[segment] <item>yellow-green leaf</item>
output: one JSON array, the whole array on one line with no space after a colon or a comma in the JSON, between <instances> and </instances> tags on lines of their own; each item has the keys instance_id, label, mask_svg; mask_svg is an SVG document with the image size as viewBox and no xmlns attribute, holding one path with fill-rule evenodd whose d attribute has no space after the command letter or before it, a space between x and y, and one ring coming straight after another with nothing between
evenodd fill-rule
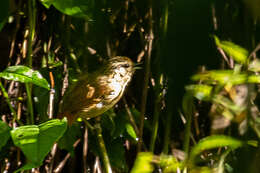
<instances>
[{"instance_id":1,"label":"yellow-green leaf","mask_svg":"<svg viewBox=\"0 0 260 173\"><path fill-rule=\"evenodd\" d=\"M248 55L249 55L248 51L244 48L229 41L224 41L218 40L220 39L216 36L214 36L216 45L224 50L225 52L226 53L233 58L233 59L239 63L244 64L246 64Z\"/></svg>"}]
</instances>

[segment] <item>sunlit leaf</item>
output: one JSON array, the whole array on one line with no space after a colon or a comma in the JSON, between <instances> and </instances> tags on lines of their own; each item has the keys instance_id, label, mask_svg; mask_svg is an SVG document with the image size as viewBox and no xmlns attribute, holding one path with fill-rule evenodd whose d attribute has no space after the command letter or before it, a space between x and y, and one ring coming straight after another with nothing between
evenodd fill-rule
<instances>
[{"instance_id":1,"label":"sunlit leaf","mask_svg":"<svg viewBox=\"0 0 260 173\"><path fill-rule=\"evenodd\" d=\"M180 169L182 169L183 165L182 163L178 161L175 157L170 155L170 156L165 155L161 155L160 158L160 162L159 164L162 168L164 173L178 172L177 171L178 167Z\"/></svg>"},{"instance_id":2,"label":"sunlit leaf","mask_svg":"<svg viewBox=\"0 0 260 173\"><path fill-rule=\"evenodd\" d=\"M224 51L236 61L240 63L245 64L247 62L247 58L249 54L247 50L243 48L238 45L237 45L232 42L228 41L224 41L218 40L220 39L216 36L214 36L216 45L223 49Z\"/></svg>"},{"instance_id":3,"label":"sunlit leaf","mask_svg":"<svg viewBox=\"0 0 260 173\"><path fill-rule=\"evenodd\" d=\"M208 167L204 166L202 167L194 167L188 172L191 173L212 173L213 171L212 167L211 169Z\"/></svg>"},{"instance_id":4,"label":"sunlit leaf","mask_svg":"<svg viewBox=\"0 0 260 173\"><path fill-rule=\"evenodd\" d=\"M260 83L260 76L258 75L250 75L248 78L248 82L251 83Z\"/></svg>"},{"instance_id":5,"label":"sunlit leaf","mask_svg":"<svg viewBox=\"0 0 260 173\"><path fill-rule=\"evenodd\" d=\"M11 131L11 136L13 141L16 146L20 148L28 160L28 162L23 168L23 170L30 169L32 168L32 166L36 167L41 165L45 157L51 149L55 141L56 141L62 136L66 129L67 125L67 121L64 119L62 120L54 119L47 122L43 123L39 125L29 125L23 126L16 128Z\"/></svg>"},{"instance_id":6,"label":"sunlit leaf","mask_svg":"<svg viewBox=\"0 0 260 173\"><path fill-rule=\"evenodd\" d=\"M131 171L131 173L152 173L154 169L154 168L151 162L153 158L153 154L148 152L141 152L143 153L139 153L136 160L135 161L134 165Z\"/></svg>"},{"instance_id":7,"label":"sunlit leaf","mask_svg":"<svg viewBox=\"0 0 260 173\"><path fill-rule=\"evenodd\" d=\"M259 142L256 140L249 140L248 139L247 144L254 147L258 147L259 146Z\"/></svg>"},{"instance_id":8,"label":"sunlit leaf","mask_svg":"<svg viewBox=\"0 0 260 173\"><path fill-rule=\"evenodd\" d=\"M11 128L5 123L2 121L0 121L0 140L1 138L0 143L0 152L2 148L7 142L10 137L10 132Z\"/></svg>"},{"instance_id":9,"label":"sunlit leaf","mask_svg":"<svg viewBox=\"0 0 260 173\"><path fill-rule=\"evenodd\" d=\"M46 79L42 77L42 75L37 71L25 66L19 65L15 66L11 66L7 68L2 72L0 73L0 77L1 77L8 80L18 81L24 83L32 83L38 86L45 88L49 90L50 88L48 83Z\"/></svg>"},{"instance_id":10,"label":"sunlit leaf","mask_svg":"<svg viewBox=\"0 0 260 173\"><path fill-rule=\"evenodd\" d=\"M200 80L211 84L229 84L227 83L234 85L242 84L246 82L247 82L247 74L243 73L239 73L235 74L234 71L230 70L211 70L213 71L208 71L206 72L193 75L191 79L195 81L196 81Z\"/></svg>"},{"instance_id":11,"label":"sunlit leaf","mask_svg":"<svg viewBox=\"0 0 260 173\"><path fill-rule=\"evenodd\" d=\"M135 140L137 139L137 136L133 127L131 124L127 123L126 126L126 130L129 135Z\"/></svg>"},{"instance_id":12,"label":"sunlit leaf","mask_svg":"<svg viewBox=\"0 0 260 173\"><path fill-rule=\"evenodd\" d=\"M257 58L253 60L249 63L248 68L248 70L255 72L259 72L260 70L260 60Z\"/></svg>"},{"instance_id":13,"label":"sunlit leaf","mask_svg":"<svg viewBox=\"0 0 260 173\"><path fill-rule=\"evenodd\" d=\"M189 85L184 88L187 90L187 91L192 93L192 95L195 95L193 96L200 100L209 100L211 97L212 88L214 87L207 85L197 84L199 85Z\"/></svg>"},{"instance_id":14,"label":"sunlit leaf","mask_svg":"<svg viewBox=\"0 0 260 173\"><path fill-rule=\"evenodd\" d=\"M221 147L230 147L231 149L235 149L239 147L242 147L245 143L242 141L236 139L229 136L219 135L215 135L207 137L206 137L199 141L192 149L190 155L190 159L193 163L195 158L195 157L199 155L202 152L206 150L208 150Z\"/></svg>"},{"instance_id":15,"label":"sunlit leaf","mask_svg":"<svg viewBox=\"0 0 260 173\"><path fill-rule=\"evenodd\" d=\"M94 1L92 0L41 0L42 4L47 8L48 8L52 5L61 12L67 15L78 17L87 18L85 19L90 19L91 14L91 10L93 7L93 5Z\"/></svg>"}]
</instances>

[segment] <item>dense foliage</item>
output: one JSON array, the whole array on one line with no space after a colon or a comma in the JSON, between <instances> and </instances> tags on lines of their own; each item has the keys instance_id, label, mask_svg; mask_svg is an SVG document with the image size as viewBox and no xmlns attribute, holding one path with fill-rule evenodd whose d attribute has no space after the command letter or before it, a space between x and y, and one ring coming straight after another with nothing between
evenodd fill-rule
<instances>
[{"instance_id":1,"label":"dense foliage","mask_svg":"<svg viewBox=\"0 0 260 173\"><path fill-rule=\"evenodd\" d=\"M163 172L242 173L246 172L258 173L260 169L259 162L260 115L259 106L260 60L257 55L260 48L259 30L260 0L214 0L210 1L200 0L163 0L159 1L147 0L112 0L108 1L80 0L5 0L0 3L0 130L0 172L125 172L140 173ZM64 92L83 75L91 73L102 66L107 59L118 55L130 57L139 67L135 74L122 99L111 109L100 116L86 121L81 119L69 126L66 119L57 119Z\"/></svg>"}]
</instances>

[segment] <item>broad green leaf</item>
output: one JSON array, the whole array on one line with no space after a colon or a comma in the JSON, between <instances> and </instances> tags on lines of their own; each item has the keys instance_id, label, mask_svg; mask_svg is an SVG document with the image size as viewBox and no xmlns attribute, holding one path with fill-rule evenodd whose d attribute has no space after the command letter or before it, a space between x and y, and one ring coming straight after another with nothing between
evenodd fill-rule
<instances>
[{"instance_id":1,"label":"broad green leaf","mask_svg":"<svg viewBox=\"0 0 260 173\"><path fill-rule=\"evenodd\" d=\"M200 84L196 85L189 85L184 88L189 92L191 92L193 96L200 100L209 100L211 98L211 94L213 87L208 85L205 85Z\"/></svg>"},{"instance_id":2,"label":"broad green leaf","mask_svg":"<svg viewBox=\"0 0 260 173\"><path fill-rule=\"evenodd\" d=\"M205 150L208 150L221 147L230 147L231 149L235 149L239 147L241 147L245 144L244 142L234 138L228 136L220 135L214 135L212 136L206 137L199 141L192 149L190 155L190 161L194 162L195 157L199 155L199 154Z\"/></svg>"},{"instance_id":3,"label":"broad green leaf","mask_svg":"<svg viewBox=\"0 0 260 173\"><path fill-rule=\"evenodd\" d=\"M11 136L13 141L16 146L20 148L28 160L29 161L23 168L23 170L30 169L33 167L31 166L37 167L41 165L45 157L51 149L55 141L56 141L62 136L65 131L67 126L67 122L66 119L61 120L55 119L46 122L39 125L31 125L23 126L16 128L11 131Z\"/></svg>"},{"instance_id":4,"label":"broad green leaf","mask_svg":"<svg viewBox=\"0 0 260 173\"><path fill-rule=\"evenodd\" d=\"M220 41L218 37L216 36L214 36L216 45L223 49L224 51L236 61L239 63L246 64L247 60L247 58L249 54L247 50L231 42L227 41Z\"/></svg>"},{"instance_id":5,"label":"broad green leaf","mask_svg":"<svg viewBox=\"0 0 260 173\"><path fill-rule=\"evenodd\" d=\"M42 162L44 158L48 153L51 149L54 143L60 139L66 130L67 128L67 123L66 119L61 120L57 119L53 119L51 120L41 124L38 126L40 131L38 138L38 157L41 162Z\"/></svg>"},{"instance_id":6,"label":"broad green leaf","mask_svg":"<svg viewBox=\"0 0 260 173\"><path fill-rule=\"evenodd\" d=\"M38 158L37 154L38 148L37 142L39 133L39 129L37 125L26 125L28 126L23 126L16 128L11 131L11 136L14 143L14 144L22 150L26 157L30 162L37 163L38 165Z\"/></svg>"},{"instance_id":7,"label":"broad green leaf","mask_svg":"<svg viewBox=\"0 0 260 173\"><path fill-rule=\"evenodd\" d=\"M1 138L0 143L0 152L3 146L5 146L5 145L10 137L10 132L11 128L5 123L2 121L0 121L0 140Z\"/></svg>"},{"instance_id":8,"label":"broad green leaf","mask_svg":"<svg viewBox=\"0 0 260 173\"><path fill-rule=\"evenodd\" d=\"M247 74L243 73L234 73L234 71L230 70L211 70L213 71L209 71L202 73L193 75L191 79L195 81L199 81L200 80L210 84L230 84L235 85L242 84L246 82L247 82Z\"/></svg>"},{"instance_id":9,"label":"broad green leaf","mask_svg":"<svg viewBox=\"0 0 260 173\"><path fill-rule=\"evenodd\" d=\"M0 73L0 77L1 77L8 80L18 81L24 83L32 83L38 86L45 88L49 90L50 88L48 83L46 79L42 77L42 75L37 71L25 66L19 65L15 66L11 66L7 68L2 72Z\"/></svg>"},{"instance_id":10,"label":"broad green leaf","mask_svg":"<svg viewBox=\"0 0 260 173\"><path fill-rule=\"evenodd\" d=\"M73 16L76 17L80 17L88 19L90 19L91 13L93 7L94 1L92 0L41 0L42 4L47 8L48 8L52 5L61 12L67 15Z\"/></svg>"},{"instance_id":11,"label":"broad green leaf","mask_svg":"<svg viewBox=\"0 0 260 173\"><path fill-rule=\"evenodd\" d=\"M129 135L135 140L137 140L137 136L133 127L131 124L127 123L126 126L126 130Z\"/></svg>"},{"instance_id":12,"label":"broad green leaf","mask_svg":"<svg viewBox=\"0 0 260 173\"><path fill-rule=\"evenodd\" d=\"M131 173L152 173L154 169L154 168L151 162L153 158L153 154L148 152L141 152L143 153L139 153L136 160L135 161L134 165L131 171Z\"/></svg>"}]
</instances>

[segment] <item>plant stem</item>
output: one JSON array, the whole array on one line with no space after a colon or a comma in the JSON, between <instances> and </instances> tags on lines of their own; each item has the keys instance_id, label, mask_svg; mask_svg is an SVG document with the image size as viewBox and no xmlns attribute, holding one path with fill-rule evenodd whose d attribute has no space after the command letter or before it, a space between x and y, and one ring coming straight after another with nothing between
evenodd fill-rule
<instances>
[{"instance_id":1,"label":"plant stem","mask_svg":"<svg viewBox=\"0 0 260 173\"><path fill-rule=\"evenodd\" d=\"M149 3L148 14L149 16L148 21L149 29L148 33L146 37L146 43L145 47L147 54L147 56L145 60L145 68L144 81L142 97L141 104L140 122L139 139L137 149L138 152L140 152L142 147L143 139L142 140L144 124L146 106L147 98L148 86L150 73L151 57L153 41L154 37L153 30L153 25L152 12L153 14L152 5L152 0L150 0Z\"/></svg>"},{"instance_id":2,"label":"plant stem","mask_svg":"<svg viewBox=\"0 0 260 173\"><path fill-rule=\"evenodd\" d=\"M19 125L23 125L22 124L20 121L20 120L17 119L17 115L16 112L12 106L11 103L10 99L7 92L4 87L1 81L0 82L0 87L2 91L3 95L5 98L11 112L14 118L13 117L13 121L17 121Z\"/></svg>"},{"instance_id":3,"label":"plant stem","mask_svg":"<svg viewBox=\"0 0 260 173\"><path fill-rule=\"evenodd\" d=\"M153 128L150 143L150 151L153 152L154 150L155 143L158 131L159 123L159 101L160 99L159 92L156 92L157 97L155 103L154 114L152 126Z\"/></svg>"},{"instance_id":4,"label":"plant stem","mask_svg":"<svg viewBox=\"0 0 260 173\"><path fill-rule=\"evenodd\" d=\"M170 135L171 125L172 115L172 111L169 109L167 112L166 117L167 115L166 120L166 124L164 136L164 140L163 151L164 154L168 154L168 150L170 141Z\"/></svg>"},{"instance_id":5,"label":"plant stem","mask_svg":"<svg viewBox=\"0 0 260 173\"><path fill-rule=\"evenodd\" d=\"M32 45L34 38L35 34L35 30L36 14L36 4L35 0L29 0L28 7L29 25L29 31L27 55L27 64L31 69L32 65ZM30 122L27 117L27 123L29 122L33 124L34 124L33 104L32 99L32 93L31 95L32 85L30 84L25 84L26 88L27 95L28 99L27 102L27 106L29 111L30 117Z\"/></svg>"},{"instance_id":6,"label":"plant stem","mask_svg":"<svg viewBox=\"0 0 260 173\"><path fill-rule=\"evenodd\" d=\"M192 115L194 110L193 105L193 101L192 96L191 96L188 94L186 94L183 99L183 110L187 121L185 125L185 136L184 140L183 149L184 151L187 155L188 157L189 149L190 141L191 127Z\"/></svg>"},{"instance_id":7,"label":"plant stem","mask_svg":"<svg viewBox=\"0 0 260 173\"><path fill-rule=\"evenodd\" d=\"M105 173L112 173L112 170L109 159L106 148L105 149L105 144L103 139L101 125L99 121L96 125L96 131L99 145L100 149L101 157L104 165L105 171Z\"/></svg>"},{"instance_id":8,"label":"plant stem","mask_svg":"<svg viewBox=\"0 0 260 173\"><path fill-rule=\"evenodd\" d=\"M32 89L31 84L25 84L26 88L27 97L27 101L28 111L30 115L30 121L28 119L27 122L30 122L32 124L34 124L34 116L33 105L32 100L31 89L31 87Z\"/></svg>"}]
</instances>

